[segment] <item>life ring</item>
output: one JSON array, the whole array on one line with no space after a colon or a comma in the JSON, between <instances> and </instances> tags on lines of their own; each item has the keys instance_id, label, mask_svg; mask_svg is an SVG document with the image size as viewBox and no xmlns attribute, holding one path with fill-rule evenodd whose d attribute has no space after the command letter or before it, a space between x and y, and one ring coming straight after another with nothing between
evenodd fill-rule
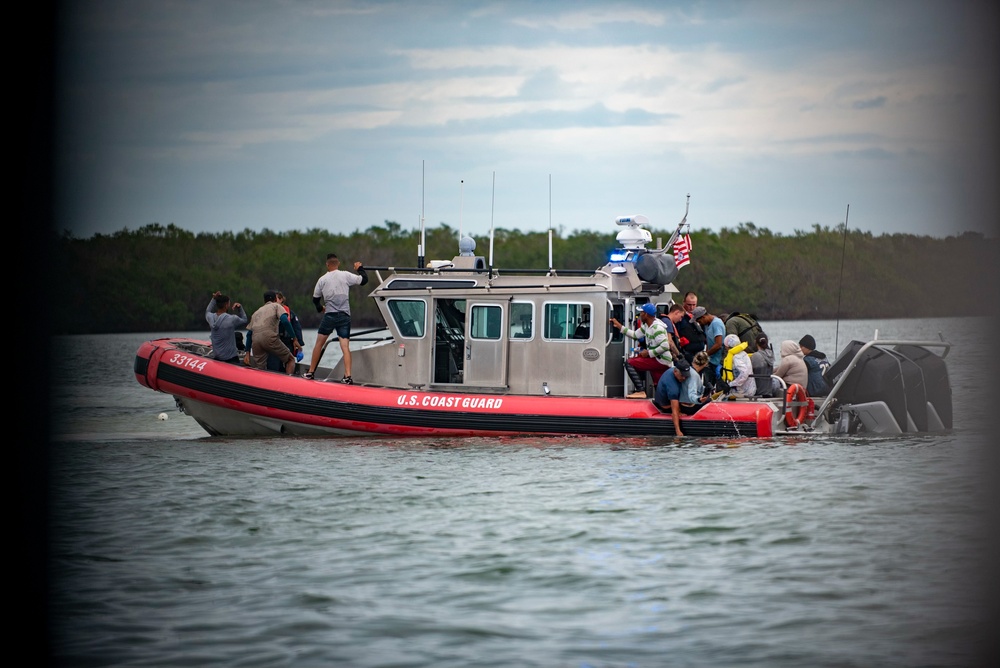
<instances>
[{"instance_id":1,"label":"life ring","mask_svg":"<svg viewBox=\"0 0 1000 668\"><path fill-rule=\"evenodd\" d=\"M785 398L785 423L790 428L795 427L803 423L807 418L809 402L805 388L801 384L794 383L788 386Z\"/></svg>"}]
</instances>

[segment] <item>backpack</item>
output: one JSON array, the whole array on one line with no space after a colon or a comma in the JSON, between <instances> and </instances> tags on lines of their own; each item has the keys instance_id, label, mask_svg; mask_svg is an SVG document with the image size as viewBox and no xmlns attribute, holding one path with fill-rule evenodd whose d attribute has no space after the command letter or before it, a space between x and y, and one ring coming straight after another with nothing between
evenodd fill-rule
<instances>
[{"instance_id":1,"label":"backpack","mask_svg":"<svg viewBox=\"0 0 1000 668\"><path fill-rule=\"evenodd\" d=\"M739 313L733 312L725 320L726 334L736 334L741 341L747 343L746 352L749 354L757 351L756 341L759 336L765 333L754 314L746 313Z\"/></svg>"}]
</instances>

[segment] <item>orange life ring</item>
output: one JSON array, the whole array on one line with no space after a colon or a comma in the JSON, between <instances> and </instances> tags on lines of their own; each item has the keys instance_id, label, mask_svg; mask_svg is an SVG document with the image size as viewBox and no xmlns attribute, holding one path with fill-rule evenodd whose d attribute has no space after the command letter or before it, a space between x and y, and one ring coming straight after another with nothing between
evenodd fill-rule
<instances>
[{"instance_id":1,"label":"orange life ring","mask_svg":"<svg viewBox=\"0 0 1000 668\"><path fill-rule=\"evenodd\" d=\"M804 422L807 418L809 402L805 388L801 384L794 383L788 386L785 398L785 422L788 427L795 427ZM797 406L798 408L797 412L794 411Z\"/></svg>"}]
</instances>

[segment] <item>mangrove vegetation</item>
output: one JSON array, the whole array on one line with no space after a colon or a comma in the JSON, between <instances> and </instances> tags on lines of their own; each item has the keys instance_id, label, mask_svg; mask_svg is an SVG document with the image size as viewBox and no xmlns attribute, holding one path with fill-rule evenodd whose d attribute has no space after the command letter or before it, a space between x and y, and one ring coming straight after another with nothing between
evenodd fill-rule
<instances>
[{"instance_id":1,"label":"mangrove vegetation","mask_svg":"<svg viewBox=\"0 0 1000 668\"><path fill-rule=\"evenodd\" d=\"M419 233L387 220L383 225L341 234L319 229L278 233L270 230L196 234L173 225L156 224L80 240L65 232L54 241L56 262L51 276L61 291L68 291L73 312L55 320L56 333L163 332L208 330L203 312L216 289L243 303L249 314L261 304L264 290L282 290L306 328L318 326L319 319L310 298L328 252L337 252L346 268L359 259L367 266L415 267ZM701 303L714 313L751 312L763 320L791 319L882 318L978 315L988 313L998 301L998 241L974 232L943 238L897 234L875 236L867 232L820 226L784 236L746 222L733 229L691 231L692 259L673 282L680 291L695 290ZM587 231L553 235L553 263L556 269L593 269L603 265L616 245L617 227L604 234ZM493 247L494 265L500 269L542 269L548 266L548 233L496 229ZM449 259L458 254L458 230L445 224L425 229L426 259ZM378 278L370 271L370 285L352 290L352 312L356 328L381 324L381 319L367 295ZM489 238L478 236L476 254L489 258ZM671 230L652 230L654 238L666 243Z\"/></svg>"}]
</instances>

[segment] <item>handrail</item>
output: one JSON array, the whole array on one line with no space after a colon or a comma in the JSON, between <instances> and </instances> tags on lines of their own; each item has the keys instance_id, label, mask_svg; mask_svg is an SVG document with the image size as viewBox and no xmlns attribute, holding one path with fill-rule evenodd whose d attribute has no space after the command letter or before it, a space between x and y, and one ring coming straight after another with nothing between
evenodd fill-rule
<instances>
[{"instance_id":1,"label":"handrail","mask_svg":"<svg viewBox=\"0 0 1000 668\"><path fill-rule=\"evenodd\" d=\"M544 269L518 268L502 269L498 267L463 268L459 267L415 267L393 266L364 266L364 270L383 271L389 271L394 274L403 272L408 273L439 274L454 273L460 274L469 273L487 274L494 272L499 275L503 272L510 274L546 275L589 276L596 274L596 270L576 269Z\"/></svg>"},{"instance_id":2,"label":"handrail","mask_svg":"<svg viewBox=\"0 0 1000 668\"><path fill-rule=\"evenodd\" d=\"M921 341L888 339L882 340L876 338L866 343L856 352L848 365L840 375L838 380L824 399L813 420L808 424L812 429L836 399L836 395L849 376L851 372L857 365L863 353L875 346L911 345L916 346L944 348L944 352L940 357L945 358L953 345L945 339L939 332L940 341Z\"/></svg>"}]
</instances>

